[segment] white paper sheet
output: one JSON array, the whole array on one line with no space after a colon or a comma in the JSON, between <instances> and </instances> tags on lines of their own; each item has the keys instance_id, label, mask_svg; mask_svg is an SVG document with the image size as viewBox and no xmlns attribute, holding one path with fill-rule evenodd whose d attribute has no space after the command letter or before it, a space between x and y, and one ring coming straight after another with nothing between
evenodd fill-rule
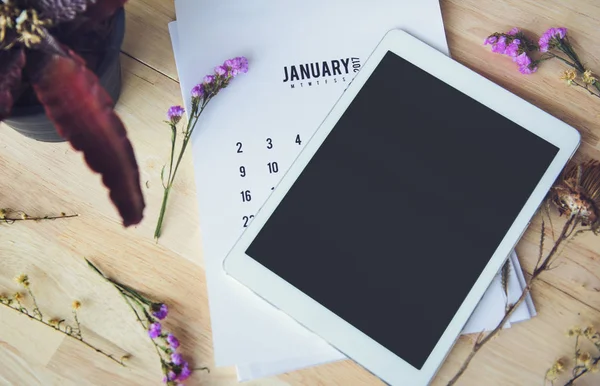
<instances>
[{"instance_id":1,"label":"white paper sheet","mask_svg":"<svg viewBox=\"0 0 600 386\"><path fill-rule=\"evenodd\" d=\"M201 221L203 229L205 252L205 259L207 262L207 278L209 286L209 293L211 304L211 316L213 324L213 330L215 346L215 355L222 359L216 364L221 365L229 365L234 364L238 365L238 375L241 381L271 375L317 364L324 363L344 357L320 339L305 331L297 331L304 329L284 315L280 315L278 310L269 309L272 318L258 318L262 320L269 319L269 325L254 324L257 329L252 330L244 320L237 319L235 315L235 304L240 302L235 302L233 298L226 298L223 292L219 292L222 296L215 296L213 288L216 286L218 290L229 286L232 291L224 291L235 296L239 296L254 304L257 302L264 303L262 300L256 298L242 289L233 287L238 286L237 283L229 281L229 278L223 277L220 265L215 264L211 266L218 266L218 271L209 269L209 260L206 246L208 237L206 228L210 226L211 222L205 220L203 209L209 202L203 202L201 197ZM179 49L177 36L178 30L175 23L171 23L169 27L172 37L174 50L179 74L182 85L182 93L186 101L188 97L185 84L194 84L197 80L189 80L192 76L189 70L184 70L184 64L189 62L187 51L184 57L186 59L181 59L181 55ZM296 138L293 134L287 138L288 142L282 147L288 151L279 151L278 156L282 160L288 161L287 165L282 163L282 161L277 161L280 173L285 171L283 165L289 166L289 160L294 158L288 155L290 149L294 157L301 145L296 143ZM218 154L212 154L212 158L207 156L198 156L195 151L194 155L197 168L199 162L209 162L213 165L221 163L228 163L227 158L232 158L241 153L237 153L238 146L235 146L236 153L223 154L219 156ZM278 153L272 152L267 153L263 150L274 150L267 148L266 138L271 138L271 143L276 145L275 138L283 133L276 131L271 135L263 139L264 141L263 146L262 161L273 159L268 157ZM205 188L205 182L208 180L219 182L218 174L214 174L208 173L202 176L204 183L198 180L199 175L197 170L197 176L198 189L201 190ZM224 323L234 328L228 331L222 330L225 334L225 338L217 339L216 332L217 328L216 324L221 325L225 317L231 319ZM261 183L270 182L274 185L279 178L267 178L272 176L267 176L265 172L261 177L253 177L258 180L262 179ZM307 348L303 350L309 354L302 357L295 348L298 342L304 343ZM199 79L205 73L209 72L210 68L193 72L194 79ZM223 340L227 344L229 340L234 340L233 344L226 345L232 348L227 351L220 350ZM245 331L252 333L262 332L263 336L256 336L250 339L246 336L242 335ZM501 296L500 304L504 302L503 296L500 292L500 297L496 296L492 297L490 301L497 304ZM227 233L235 233L240 234L241 230L237 224L232 226L233 230ZM217 205L212 209L228 211L227 205L220 207ZM269 193L268 189L263 189L264 197L258 198L264 201ZM235 346L242 351L241 356L239 351L229 356L229 352L234 351ZM222 311L219 317L213 313L215 308ZM264 309L264 304L262 305L255 305L257 310ZM226 308L230 308L232 312L231 316L227 315ZM285 326L290 326L293 333L288 333ZM519 285L519 281L511 277L511 281ZM246 150L247 146L242 141L242 150ZM283 340L275 341L276 337L284 337ZM198 136L195 136L194 143L198 142ZM251 144L257 145L260 141L251 142ZM239 181L240 174L234 174ZM245 343L243 344L235 344L241 340ZM252 156L259 158L258 152ZM310 343L306 344L305 338L309 339ZM260 160L254 164L260 166ZM222 257L219 259L213 259L217 261L222 261ZM242 309L242 311L248 311L247 307ZM232 169L239 173L240 169ZM230 247L236 239L233 238ZM195 148L202 148L202 146L195 146ZM229 222L234 223L231 217ZM480 318L472 318L472 320L477 320ZM239 326L246 326L236 328L236 324ZM489 321L485 326L490 326ZM236 56L233 52L230 56ZM219 356L217 352L223 352ZM243 218L237 220L245 221ZM218 59L222 61L224 57ZM242 134L247 136L247 132ZM281 326L276 324L281 322ZM280 347L276 347L278 342ZM201 141L205 140L202 136ZM251 68L253 63L251 59ZM279 139L284 137L280 135ZM242 213L251 213L245 211ZM479 323L485 323L479 320ZM259 138L260 134L256 133ZM294 149L297 144L298 148ZM307 139L307 135L303 138ZM220 303L221 307L216 303Z\"/></svg>"}]
</instances>

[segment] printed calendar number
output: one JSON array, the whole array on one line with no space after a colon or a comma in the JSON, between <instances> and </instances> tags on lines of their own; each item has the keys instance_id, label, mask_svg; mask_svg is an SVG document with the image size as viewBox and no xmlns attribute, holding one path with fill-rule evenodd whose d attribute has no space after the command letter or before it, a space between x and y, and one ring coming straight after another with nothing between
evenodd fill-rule
<instances>
[{"instance_id":1,"label":"printed calendar number","mask_svg":"<svg viewBox=\"0 0 600 386\"><path fill-rule=\"evenodd\" d=\"M246 168L244 166L240 166L239 171L240 171L240 175L241 177L245 177L246 175Z\"/></svg>"},{"instance_id":2,"label":"printed calendar number","mask_svg":"<svg viewBox=\"0 0 600 386\"><path fill-rule=\"evenodd\" d=\"M272 140L271 138L267 138L266 140L267 144L267 149L272 149L273 147Z\"/></svg>"},{"instance_id":3,"label":"printed calendar number","mask_svg":"<svg viewBox=\"0 0 600 386\"><path fill-rule=\"evenodd\" d=\"M251 192L249 190L245 190L240 192L242 198L242 202L250 202L251 200Z\"/></svg>"},{"instance_id":4,"label":"printed calendar number","mask_svg":"<svg viewBox=\"0 0 600 386\"><path fill-rule=\"evenodd\" d=\"M302 141L301 142L300 136L301 135L297 134L295 141L296 144L301 145Z\"/></svg>"},{"instance_id":5,"label":"printed calendar number","mask_svg":"<svg viewBox=\"0 0 600 386\"><path fill-rule=\"evenodd\" d=\"M242 143L241 142L237 142L236 144L237 148L237 153L243 153L242 147Z\"/></svg>"},{"instance_id":6,"label":"printed calendar number","mask_svg":"<svg viewBox=\"0 0 600 386\"><path fill-rule=\"evenodd\" d=\"M279 169L278 167L278 163L276 162L270 162L267 164L269 171L269 173L274 174L274 173L278 173Z\"/></svg>"},{"instance_id":7,"label":"printed calendar number","mask_svg":"<svg viewBox=\"0 0 600 386\"><path fill-rule=\"evenodd\" d=\"M251 216L244 216L242 217L243 225L244 228L248 226L250 221L254 218L254 215L249 215Z\"/></svg>"}]
</instances>

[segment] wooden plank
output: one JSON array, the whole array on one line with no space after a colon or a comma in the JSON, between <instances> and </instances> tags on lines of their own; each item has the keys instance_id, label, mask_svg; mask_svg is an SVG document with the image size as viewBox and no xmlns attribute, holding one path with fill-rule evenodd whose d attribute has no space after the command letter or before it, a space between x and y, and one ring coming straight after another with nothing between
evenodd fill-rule
<instances>
[{"instance_id":1,"label":"wooden plank","mask_svg":"<svg viewBox=\"0 0 600 386\"><path fill-rule=\"evenodd\" d=\"M173 79L178 79L170 38L168 32L168 22L175 20L175 13L173 1L162 1L134 0L126 3L126 34L122 49L126 54L139 60Z\"/></svg>"}]
</instances>

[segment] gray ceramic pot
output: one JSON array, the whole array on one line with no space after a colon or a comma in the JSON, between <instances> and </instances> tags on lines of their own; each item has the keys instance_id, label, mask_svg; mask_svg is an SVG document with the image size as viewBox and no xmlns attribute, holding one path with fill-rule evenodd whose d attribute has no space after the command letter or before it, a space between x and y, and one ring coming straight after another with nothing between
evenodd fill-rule
<instances>
[{"instance_id":1,"label":"gray ceramic pot","mask_svg":"<svg viewBox=\"0 0 600 386\"><path fill-rule=\"evenodd\" d=\"M111 33L105 55L100 63L96 72L101 84L111 97L115 105L119 97L121 89L120 49L123 41L125 30L125 13L123 8L118 11L116 15L115 25ZM22 134L39 141L50 142L59 142L65 140L58 135L53 124L47 117L41 105L23 107L15 106L12 111L10 116L2 121Z\"/></svg>"}]
</instances>

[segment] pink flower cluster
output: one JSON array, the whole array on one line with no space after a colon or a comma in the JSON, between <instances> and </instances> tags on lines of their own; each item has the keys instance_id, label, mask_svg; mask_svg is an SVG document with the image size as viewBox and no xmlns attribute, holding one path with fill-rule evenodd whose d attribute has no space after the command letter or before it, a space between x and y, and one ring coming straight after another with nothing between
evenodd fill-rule
<instances>
[{"instance_id":1,"label":"pink flower cluster","mask_svg":"<svg viewBox=\"0 0 600 386\"><path fill-rule=\"evenodd\" d=\"M537 64L546 59L536 60L531 59L529 52L538 50L544 53L549 51L550 49L557 48L569 55L568 47L570 47L567 38L567 29L563 27L557 28L550 28L539 38L538 45L528 40L525 36L519 29L515 27L506 33L495 33L487 37L484 42L484 45L491 45L492 52L506 55L512 57L513 61L517 64L520 72L524 74L531 74L537 71Z\"/></svg>"},{"instance_id":2,"label":"pink flower cluster","mask_svg":"<svg viewBox=\"0 0 600 386\"><path fill-rule=\"evenodd\" d=\"M537 66L532 61L527 52L527 46L523 40L517 36L522 36L521 31L515 27L508 32L503 34L495 34L491 35L484 40L484 45L491 45L493 52L511 57L513 61L517 63L520 72L524 74L531 74L537 71Z\"/></svg>"},{"instance_id":3,"label":"pink flower cluster","mask_svg":"<svg viewBox=\"0 0 600 386\"><path fill-rule=\"evenodd\" d=\"M539 47L541 52L547 52L551 48L553 48L561 43L561 40L567 36L567 29L563 27L559 28L550 28L540 37L539 42Z\"/></svg>"}]
</instances>

